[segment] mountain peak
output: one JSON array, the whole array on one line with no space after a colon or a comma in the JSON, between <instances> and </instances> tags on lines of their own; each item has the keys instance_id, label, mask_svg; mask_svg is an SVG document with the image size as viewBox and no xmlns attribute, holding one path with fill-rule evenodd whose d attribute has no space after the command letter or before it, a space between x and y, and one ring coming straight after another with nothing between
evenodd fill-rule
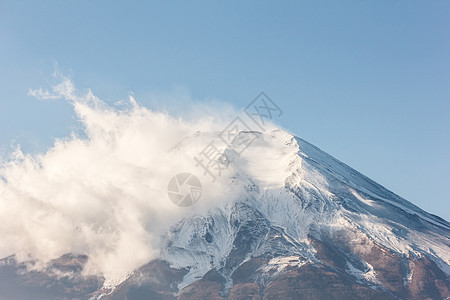
<instances>
[{"instance_id":1,"label":"mountain peak","mask_svg":"<svg viewBox=\"0 0 450 300\"><path fill-rule=\"evenodd\" d=\"M209 298L220 299L266 298L291 299L301 294L313 298L327 298L339 291L338 298L421 299L428 297L445 298L449 296L450 254L450 225L447 221L427 213L311 144L282 130L265 132L243 131L238 135L252 137L252 142L242 152L226 145L223 152L227 168L216 182L205 184L206 173L199 177L203 180L205 195L190 208L190 212L162 235L160 252L156 258L127 276L119 285L92 292L92 296L110 299L140 299L145 296L187 299ZM198 132L172 147L169 153L195 153L196 146L219 140L218 133ZM224 187L233 192L224 192L221 202L213 202L207 189L225 191Z\"/></svg>"}]
</instances>

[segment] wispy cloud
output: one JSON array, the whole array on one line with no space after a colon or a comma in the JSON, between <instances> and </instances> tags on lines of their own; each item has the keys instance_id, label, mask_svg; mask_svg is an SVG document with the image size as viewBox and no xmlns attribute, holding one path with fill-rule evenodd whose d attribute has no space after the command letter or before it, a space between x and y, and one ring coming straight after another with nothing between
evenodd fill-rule
<instances>
[{"instance_id":1,"label":"wispy cloud","mask_svg":"<svg viewBox=\"0 0 450 300\"><path fill-rule=\"evenodd\" d=\"M45 100L64 99L73 103L74 109L84 127L85 138L74 136L58 140L48 152L35 155L23 154L19 148L11 159L2 162L0 188L0 232L2 239L0 246L0 257L16 253L20 259L32 258L44 262L68 252L86 253L90 258L87 272L101 273L112 283L119 281L135 268L155 257L161 247L160 238L171 226L186 216L196 214L221 201L225 201L229 189L217 181L214 188L208 189L208 182L204 182L205 188L204 201L200 201L195 207L183 209L174 205L167 197L167 183L178 172L200 173L192 157L206 145L207 139L198 138L185 145L182 151L167 151L184 138L191 136L197 131L209 132L225 125L205 115L199 114L190 121L164 113L152 111L140 105L131 97L129 108L119 109L108 106L90 91L79 93L71 80L59 75L61 82L48 90L40 88L30 90L29 95Z\"/></svg>"},{"instance_id":2,"label":"wispy cloud","mask_svg":"<svg viewBox=\"0 0 450 300\"><path fill-rule=\"evenodd\" d=\"M136 268L157 256L162 246L161 237L175 224L186 217L199 214L238 198L229 180L234 171L231 167L214 183L199 169L194 158L231 120L218 118L222 109L191 100L189 118L175 117L166 112L154 112L140 105L130 96L130 105L122 109L109 106L90 91L80 93L69 78L57 74L60 83L48 89L31 89L28 94L44 100L63 99L71 102L84 128L83 138L74 134L69 138L58 140L48 152L35 155L24 154L18 149L11 159L2 162L0 170L0 234L2 238L0 245L0 258L15 253L22 260L33 258L43 263L69 252L89 254L87 273L102 273L110 284L116 284ZM167 186L171 178L179 172L189 172L197 175L203 183L202 199L190 208L181 208L173 204L167 197ZM256 143L256 152L242 157L242 166L248 166L247 174L265 181L272 179L260 177L267 172L254 159L264 159L268 169L285 170L285 163L278 159L269 159L264 156L270 154L263 144Z\"/></svg>"}]
</instances>

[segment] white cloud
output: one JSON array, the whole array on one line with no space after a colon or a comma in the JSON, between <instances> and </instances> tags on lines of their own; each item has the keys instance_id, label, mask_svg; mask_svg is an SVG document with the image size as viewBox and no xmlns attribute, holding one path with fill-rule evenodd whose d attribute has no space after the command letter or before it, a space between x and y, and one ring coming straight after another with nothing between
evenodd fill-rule
<instances>
[{"instance_id":1,"label":"white cloud","mask_svg":"<svg viewBox=\"0 0 450 300\"><path fill-rule=\"evenodd\" d=\"M214 184L193 159L215 136L211 134L193 136L197 131L209 133L222 130L226 127L228 118L220 119L220 111L233 111L229 108L214 109L215 102L209 106L192 101L188 120L165 113L151 111L130 98L131 105L126 109L111 108L89 91L81 95L69 79L61 76L62 81L50 90L30 90L29 94L42 99L65 99L71 102L84 127L85 139L74 135L70 138L58 140L48 152L36 155L23 154L19 148L10 159L1 163L0 174L0 233L2 239L0 246L0 258L15 253L22 260L31 258L43 263L69 252L89 254L87 272L103 274L111 285L121 281L129 272L157 256L161 246L160 237L173 225L185 217L197 214L236 198L229 182L229 169ZM203 184L202 199L192 207L182 208L174 205L167 197L167 185L171 177L181 172L189 172L198 176ZM182 140L182 150L175 147ZM260 167L255 174L265 172ZM265 149L258 149L262 154Z\"/></svg>"},{"instance_id":2,"label":"white cloud","mask_svg":"<svg viewBox=\"0 0 450 300\"><path fill-rule=\"evenodd\" d=\"M120 110L108 106L89 91L81 96L69 79L63 78L62 82L48 91L42 89L30 90L29 94L42 99L53 99L62 98L72 102L76 113L82 122L87 138L74 137L57 141L52 149L45 153L33 156L24 154L18 149L10 160L3 162L0 175L4 180L0 181L0 232L2 239L0 246L0 257L15 253L22 259L30 257L44 262L68 252L86 253L90 256L89 269L93 272L102 272L111 283L117 281L136 267L148 261L157 254L160 247L159 237L173 224L189 214L195 214L224 197L216 188L207 193L208 182L204 183L206 191L198 205L190 208L178 208L167 198L167 185L171 177L180 172L191 172L201 177L202 171L195 166L194 156L206 146L207 139L198 139L180 151L167 151L181 140L199 131L219 130L222 125L208 116L200 115L189 122L163 113L151 111L137 104L135 100L130 98L132 108Z\"/></svg>"}]
</instances>

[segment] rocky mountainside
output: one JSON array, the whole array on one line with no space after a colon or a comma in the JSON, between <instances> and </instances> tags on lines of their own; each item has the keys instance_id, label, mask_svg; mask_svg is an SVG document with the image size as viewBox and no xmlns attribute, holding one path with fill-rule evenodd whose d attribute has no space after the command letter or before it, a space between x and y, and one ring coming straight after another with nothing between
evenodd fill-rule
<instances>
[{"instance_id":1,"label":"rocky mountainside","mask_svg":"<svg viewBox=\"0 0 450 300\"><path fill-rule=\"evenodd\" d=\"M279 130L266 133L240 132L241 135L257 135L256 141L239 156L229 148L225 152L232 174L227 179L229 185L240 191L236 198L193 217L183 219L164 236L164 245L158 258L137 269L118 285L113 287L102 286L103 277L84 277L81 272L88 256L68 254L52 262L45 271L30 271L11 256L0 261L0 299L97 299L345 299L450 299L450 224L445 220L427 213L305 141Z\"/></svg>"}]
</instances>

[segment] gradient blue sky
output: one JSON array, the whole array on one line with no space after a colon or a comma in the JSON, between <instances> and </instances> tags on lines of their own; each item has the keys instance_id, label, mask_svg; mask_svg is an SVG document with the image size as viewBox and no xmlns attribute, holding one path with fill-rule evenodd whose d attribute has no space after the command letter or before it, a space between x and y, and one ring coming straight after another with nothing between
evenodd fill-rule
<instances>
[{"instance_id":1,"label":"gradient blue sky","mask_svg":"<svg viewBox=\"0 0 450 300\"><path fill-rule=\"evenodd\" d=\"M59 101L40 101L26 95L29 88L49 87L55 62L62 73L71 77L79 88L91 88L98 96L112 102L125 98L132 91L139 102L149 107L155 106L148 96L155 93L189 93L193 99L215 98L232 103L237 108L242 108L261 91L265 91L284 111L280 124L427 211L450 220L449 200L450 190L450 1L249 1L243 2L195 1L195 5L182 1L153 2L145 1L0 1L0 152L4 155L11 151L10 142L21 144L24 151L34 153L47 149L55 138L69 135L76 123L70 104Z\"/></svg>"}]
</instances>

